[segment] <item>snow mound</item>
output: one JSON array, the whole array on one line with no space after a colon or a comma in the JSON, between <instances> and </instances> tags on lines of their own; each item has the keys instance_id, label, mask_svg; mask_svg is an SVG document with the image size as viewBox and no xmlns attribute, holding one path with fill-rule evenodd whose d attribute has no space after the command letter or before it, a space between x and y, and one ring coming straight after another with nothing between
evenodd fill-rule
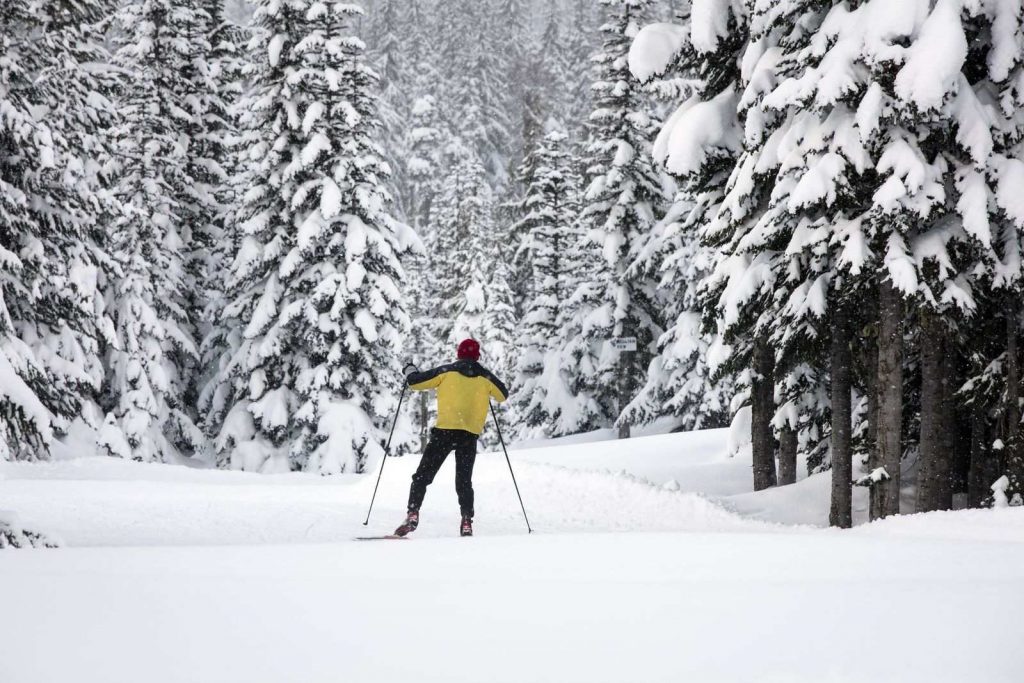
<instances>
[{"instance_id":1,"label":"snow mound","mask_svg":"<svg viewBox=\"0 0 1024 683\"><path fill-rule=\"evenodd\" d=\"M679 483L674 486L656 485L626 472L590 471L532 464L517 466L517 477L532 501L561 500L558 506L540 505L530 520L538 529L562 532L607 531L687 531L694 532L761 531L776 528L770 524L744 519L701 494L678 491Z\"/></svg>"},{"instance_id":2,"label":"snow mound","mask_svg":"<svg viewBox=\"0 0 1024 683\"><path fill-rule=\"evenodd\" d=\"M851 533L898 538L902 537L970 541L985 541L1003 543L1024 543L1024 507L941 511L895 516L855 528Z\"/></svg>"},{"instance_id":3,"label":"snow mound","mask_svg":"<svg viewBox=\"0 0 1024 683\"><path fill-rule=\"evenodd\" d=\"M200 469L96 458L32 465L12 464L4 470L9 478L0 482L0 499L58 534L71 546L117 546L252 545L350 541L354 536L389 532L404 514L410 478L420 459L415 457L387 458L369 530L362 526L377 474L324 477L300 473L272 475ZM778 528L759 520L746 520L693 489L721 480L729 482L723 492L733 489L736 472L748 478L749 464L721 459L722 431L690 435L664 435L635 440L637 468L622 456L619 442L512 452L514 470L533 528L543 534L694 531L709 532L772 531ZM525 525L508 466L500 453L479 453L474 474L477 531L482 538L525 534ZM454 487L454 459L448 459L428 492L417 538L451 537L460 522ZM687 477L687 462L698 471ZM587 450L602 457L586 459ZM681 444L691 453L679 455Z\"/></svg>"}]
</instances>

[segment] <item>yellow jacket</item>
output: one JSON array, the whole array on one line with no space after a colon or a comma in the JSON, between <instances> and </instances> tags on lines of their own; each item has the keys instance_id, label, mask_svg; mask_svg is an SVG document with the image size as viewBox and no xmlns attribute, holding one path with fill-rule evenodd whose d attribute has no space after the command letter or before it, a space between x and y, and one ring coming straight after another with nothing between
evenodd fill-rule
<instances>
[{"instance_id":1,"label":"yellow jacket","mask_svg":"<svg viewBox=\"0 0 1024 683\"><path fill-rule=\"evenodd\" d=\"M482 432L486 422L490 397L501 403L507 399L509 393L503 383L479 363L469 360L460 360L454 363L422 372L411 373L407 379L410 388L417 391L437 389L438 416L435 426L440 429L464 430L478 435Z\"/></svg>"}]
</instances>

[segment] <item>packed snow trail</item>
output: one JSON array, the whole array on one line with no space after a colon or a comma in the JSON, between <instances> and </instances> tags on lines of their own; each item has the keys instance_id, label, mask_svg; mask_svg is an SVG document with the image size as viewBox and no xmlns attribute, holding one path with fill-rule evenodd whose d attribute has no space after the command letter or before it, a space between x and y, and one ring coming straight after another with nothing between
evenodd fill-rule
<instances>
[{"instance_id":1,"label":"packed snow trail","mask_svg":"<svg viewBox=\"0 0 1024 683\"><path fill-rule=\"evenodd\" d=\"M1024 544L881 538L823 531L790 534L704 533L577 534L435 539L423 542L214 547L96 548L8 552L0 560L0 639L5 645L0 681L35 683L75 680L81 683L279 683L283 682L426 683L659 683L735 681L945 683L1018 681L1022 662L1017 617L1024 608Z\"/></svg>"},{"instance_id":2,"label":"packed snow trail","mask_svg":"<svg viewBox=\"0 0 1024 683\"><path fill-rule=\"evenodd\" d=\"M0 503L71 546L58 549L0 552L0 643L0 682L193 683L338 683L506 683L631 683L749 681L910 683L1017 682L1022 665L1017 617L1024 609L1024 508L900 517L845 532L764 522L784 518L812 520L828 510L804 511L801 496L822 487L817 476L768 493L749 494L749 459L725 457L723 433L705 432L512 451L511 456L536 533L528 537L503 455L492 453L477 458L477 537L460 539L451 460L429 490L418 530L404 543L355 543L354 537L389 533L401 519L415 457L388 459L371 525L361 525L377 473L366 476L257 475L91 458L46 464L0 464ZM724 504L692 492L708 486Z\"/></svg>"}]
</instances>

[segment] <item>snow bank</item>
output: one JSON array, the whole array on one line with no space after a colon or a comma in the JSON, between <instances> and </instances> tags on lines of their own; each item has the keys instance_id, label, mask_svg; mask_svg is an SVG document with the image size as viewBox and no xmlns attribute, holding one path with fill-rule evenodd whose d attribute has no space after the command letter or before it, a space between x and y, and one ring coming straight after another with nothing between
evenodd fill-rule
<instances>
[{"instance_id":1,"label":"snow bank","mask_svg":"<svg viewBox=\"0 0 1024 683\"><path fill-rule=\"evenodd\" d=\"M5 470L10 478L0 482L0 499L57 532L71 546L206 545L344 541L368 531L361 525L375 482L376 467L369 476L343 475L328 477L298 473L274 475L161 466L108 459L91 458L31 466L14 462ZM750 465L722 459L721 430L687 435L667 435L630 440L639 447L635 463L624 457L620 441L512 452L516 476L534 528L543 533L631 531L746 531L766 528L762 522L744 520L694 489L727 494L748 485ZM481 535L516 535L526 529L504 457L496 452L479 454L475 474L477 529ZM410 478L419 458L388 458L370 532L390 532L403 515ZM423 508L419 537L451 536L460 519L453 485L454 465L450 460L441 470ZM684 485L677 491L662 487L673 478Z\"/></svg>"},{"instance_id":2,"label":"snow bank","mask_svg":"<svg viewBox=\"0 0 1024 683\"><path fill-rule=\"evenodd\" d=\"M895 516L856 528L853 533L878 537L929 539L940 539L1024 544L1024 507L1009 507L1011 508L944 511Z\"/></svg>"}]
</instances>

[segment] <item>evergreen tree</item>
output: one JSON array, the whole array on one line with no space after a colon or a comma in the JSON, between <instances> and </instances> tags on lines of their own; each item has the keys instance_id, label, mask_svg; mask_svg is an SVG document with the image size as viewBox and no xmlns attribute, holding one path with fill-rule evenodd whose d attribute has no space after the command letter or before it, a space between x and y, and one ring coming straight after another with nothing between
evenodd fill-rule
<instances>
[{"instance_id":1,"label":"evergreen tree","mask_svg":"<svg viewBox=\"0 0 1024 683\"><path fill-rule=\"evenodd\" d=\"M196 396L199 419L208 441L212 442L229 406L225 390L229 387L219 379L241 341L231 319L225 316L227 282L232 260L238 248L238 236L232 228L232 218L245 190L240 184L245 162L238 157L238 118L245 75L244 49L249 39L245 30L225 19L220 0L208 0L206 7L211 20L209 30L208 85L212 90L207 93L203 131L196 142L198 159L215 160L205 175L209 189L207 208L211 219L196 236L197 247L194 252L198 262L202 309L200 328L202 336L200 372L196 376L198 391Z\"/></svg>"},{"instance_id":2,"label":"evergreen tree","mask_svg":"<svg viewBox=\"0 0 1024 683\"><path fill-rule=\"evenodd\" d=\"M372 92L377 76L363 63L363 43L351 35L351 22L360 10L347 3L294 0L264 3L257 11L258 28L250 47L259 58L251 101L243 118L245 147L250 163L240 225L240 246L233 265L228 316L238 321L242 341L226 372L233 403L216 443L222 458L234 467L264 471L299 469L327 474L361 469L367 458L381 456L380 430L398 401L394 384L400 373L395 352L408 321L401 302L399 254L409 247L413 236L388 213L387 167L372 137L378 125Z\"/></svg>"},{"instance_id":3,"label":"evergreen tree","mask_svg":"<svg viewBox=\"0 0 1024 683\"><path fill-rule=\"evenodd\" d=\"M509 158L510 168L514 170L533 146L542 131L543 116L540 110L543 87L537 71L537 50L531 35L529 18L532 11L528 0L491 0L488 15L498 19L488 27L494 30L489 37L494 46L495 66L500 71L504 85L500 92L509 121L518 125L509 125L507 139L509 146L505 153Z\"/></svg>"},{"instance_id":4,"label":"evergreen tree","mask_svg":"<svg viewBox=\"0 0 1024 683\"><path fill-rule=\"evenodd\" d=\"M648 364L662 330L656 299L656 284L649 277L635 275L629 268L662 209L663 193L660 179L652 164L650 147L656 125L641 86L628 71L627 56L630 44L649 5L649 0L601 0L609 13L608 21L602 28L604 39L602 50L594 59L598 78L593 87L596 107L590 118L592 135L586 173L587 188L581 217L588 229L588 238L596 244L608 266L608 277L596 282L593 294L601 303L603 323L596 331L605 338L629 336L637 338L637 351L621 358L610 352L596 370L602 378L596 385L604 392L615 392L615 419L637 392L640 369ZM621 424L622 435L628 434L628 421Z\"/></svg>"},{"instance_id":5,"label":"evergreen tree","mask_svg":"<svg viewBox=\"0 0 1024 683\"><path fill-rule=\"evenodd\" d=\"M563 305L564 325L553 349L545 356L541 380L552 417L550 436L555 437L608 428L615 421L618 406L610 371L618 360L617 354L611 350L607 341L611 331L610 311L603 298L613 277L608 261L595 251L592 244L581 237L575 248L580 266L578 272L584 275ZM582 226L577 231L582 234Z\"/></svg>"},{"instance_id":6,"label":"evergreen tree","mask_svg":"<svg viewBox=\"0 0 1024 683\"><path fill-rule=\"evenodd\" d=\"M117 17L120 31L116 61L130 76L120 100L122 119L116 133L118 151L117 192L124 209L113 226L112 238L120 273L108 292L109 308L115 321L116 341L109 355L106 390L107 418L101 434L101 447L111 455L148 461L169 461L179 452L189 453L202 449L204 439L191 418L186 396L198 360L191 293L194 282L188 268L189 208L185 202L196 180L189 176L187 131L195 124L192 113L181 105L196 93L187 77L194 26L205 25L195 6L170 0L140 0L122 5Z\"/></svg>"},{"instance_id":7,"label":"evergreen tree","mask_svg":"<svg viewBox=\"0 0 1024 683\"><path fill-rule=\"evenodd\" d=\"M498 233L496 231L491 237L486 259L490 266L491 277L485 286L486 308L482 326L481 337L485 344L488 366L504 381L508 381L515 366L518 353L518 348L515 342L518 318L516 314L514 296L509 282L510 270L507 257Z\"/></svg>"},{"instance_id":8,"label":"evergreen tree","mask_svg":"<svg viewBox=\"0 0 1024 683\"><path fill-rule=\"evenodd\" d=\"M1021 86L1024 68L1020 47L1024 42L1024 18L1012 3L986 2L963 23L968 49L962 70L976 98L973 102L959 92L945 107L967 113L959 122L958 141L974 140L982 151L990 151L983 173L978 154L972 154L973 168L958 168L955 178L960 197L957 207L965 230L989 248L974 270L984 273L974 295L979 308L969 323L961 328L969 364L966 380L956 398L965 402L970 426L969 445L958 439L958 451L969 453L966 482L954 470L950 478L961 486L954 491L966 490L972 507L993 502L993 485L1006 475L1004 494L1012 504L1024 504L1024 451L1020 431L1020 353L1022 276L1021 263L1024 214L1013 198L1024 174L1024 90ZM987 104L985 118L970 110ZM990 138L979 129L979 119L986 122ZM958 429L966 431L962 421Z\"/></svg>"},{"instance_id":9,"label":"evergreen tree","mask_svg":"<svg viewBox=\"0 0 1024 683\"><path fill-rule=\"evenodd\" d=\"M704 299L732 354L727 365L750 381L756 473L774 474L772 424L791 470L795 449L833 469L833 524L849 526L853 441L866 443L873 517L899 512L901 452L919 443L918 508L950 507L955 489L966 492L974 464L983 469L986 458L956 458L950 447L967 418L952 393L963 377L961 354L980 300L996 299L1008 272L1016 272L1016 227L998 241L991 228L1015 225L1014 209L1000 197L1012 167L993 154L1003 133L1016 127L1015 117L985 106L1019 62L1008 56L1019 42L1019 17L995 2L966 7L940 2L898 26L890 26L887 4L793 2L752 5L749 17L725 2L686 29L653 25L634 56L634 72L644 79L663 74L669 64L681 64L698 78L696 94L671 117L654 151L683 182L684 196L698 214L712 207L704 238L716 252ZM973 402L972 431L979 440L1000 430L984 424L995 409L976 397L997 373L983 355L971 360L980 376L959 393ZM1019 378L1014 351L1019 326L1013 306L1008 318L1005 434L1015 435ZM721 188L705 170L717 168L730 179L723 192L706 203L687 191L690 178L703 176L708 187ZM904 389L904 328L909 328L920 374L920 393ZM920 425L903 417L905 408L921 414ZM850 348L859 330L867 332L866 343ZM1021 138L1009 135L1011 150Z\"/></svg>"},{"instance_id":10,"label":"evergreen tree","mask_svg":"<svg viewBox=\"0 0 1024 683\"><path fill-rule=\"evenodd\" d=\"M48 457L52 438L64 434L77 419L92 427L99 421L94 402L101 381L100 344L110 335L100 290L110 265L103 223L113 205L105 189L104 166L109 160L105 131L115 116L109 97L115 82L109 73L93 68L108 59L95 26L110 8L98 0L89 2L39 4L17 1L0 8L0 193L0 249L5 255L0 266L0 358L4 379L0 399L0 459L36 459Z\"/></svg>"},{"instance_id":11,"label":"evergreen tree","mask_svg":"<svg viewBox=\"0 0 1024 683\"><path fill-rule=\"evenodd\" d=\"M369 56L379 77L378 116L380 120L380 141L390 168L394 170L401 170L401 160L407 158L412 152L406 149L405 126L411 115L409 103L410 65L400 36L410 29L405 16L405 2L398 0L383 0L378 11L378 33ZM406 205L404 200L408 195L407 185L412 179L399 172L393 176L393 184L396 190L396 209L402 219L410 219L412 207Z\"/></svg>"},{"instance_id":12,"label":"evergreen tree","mask_svg":"<svg viewBox=\"0 0 1024 683\"><path fill-rule=\"evenodd\" d=\"M455 300L454 320L451 329L448 348L452 348L463 339L474 338L481 344L481 359L498 377L507 378L514 359L513 338L516 322L512 293L508 281L508 269L503 248L504 241L496 231L493 219L494 209L485 193L478 207L479 212L469 224L470 239L458 253L458 258L468 260L465 290Z\"/></svg>"},{"instance_id":13,"label":"evergreen tree","mask_svg":"<svg viewBox=\"0 0 1024 683\"><path fill-rule=\"evenodd\" d=\"M497 21L487 4L475 0L461 0L453 10L456 15L450 25L451 55L447 57L447 76L450 86L448 93L448 125L464 145L474 151L485 170L488 183L496 190L505 187L508 181L509 151L512 147L511 125L503 92L504 79L499 59L491 48Z\"/></svg>"},{"instance_id":14,"label":"evergreen tree","mask_svg":"<svg viewBox=\"0 0 1024 683\"><path fill-rule=\"evenodd\" d=\"M717 335L707 333L702 323L700 284L709 276L713 255L700 242L699 231L691 224L693 204L682 191L673 208L657 228L641 259L650 261L649 269L656 263L661 273L660 288L669 294L665 318L673 322L658 341L658 353L651 361L644 386L626 409L626 417L634 424L648 424L661 417L672 416L682 430L694 430L726 426L735 387L730 375L715 377L712 364L723 356L724 349Z\"/></svg>"},{"instance_id":15,"label":"evergreen tree","mask_svg":"<svg viewBox=\"0 0 1024 683\"><path fill-rule=\"evenodd\" d=\"M443 252L453 254L454 260L464 264L461 293L448 303L452 307L453 323L448 342L455 344L468 337L481 339L487 308L486 281L489 263L485 263L484 242L486 233L493 230L493 205L490 192L479 177L477 186L481 189L480 194L472 195L463 205L461 218L467 222L463 225L468 237L461 241L454 252Z\"/></svg>"},{"instance_id":16,"label":"evergreen tree","mask_svg":"<svg viewBox=\"0 0 1024 683\"><path fill-rule=\"evenodd\" d=\"M573 146L583 147L586 141L589 113L593 111L593 91L582 85L593 82L591 56L597 51L600 22L596 15L599 6L589 0L574 0L570 7L571 11L564 50L565 70L562 75L566 95L568 99L563 120L567 122L569 139ZM551 47L546 42L544 47Z\"/></svg>"},{"instance_id":17,"label":"evergreen tree","mask_svg":"<svg viewBox=\"0 0 1024 683\"><path fill-rule=\"evenodd\" d=\"M424 94L415 100L412 107L411 122L406 141L407 154L404 166L406 181L406 210L412 225L419 235L427 230L433 200L438 191L439 179L438 175L441 170L441 146L442 134L438 128L436 99L431 95Z\"/></svg>"},{"instance_id":18,"label":"evergreen tree","mask_svg":"<svg viewBox=\"0 0 1024 683\"><path fill-rule=\"evenodd\" d=\"M580 235L576 232L578 209L579 178L575 175L564 132L555 130L547 134L526 163L531 169L528 188L521 210L523 218L516 228L524 235L524 248L519 249L529 260L522 268L530 277L524 302L524 313L516 343L519 359L513 384L517 389L515 399L515 421L524 437L535 437L549 433L560 412L557 392L551 398L543 378L546 366L557 361L551 354L566 322L563 307L583 274L575 270L581 265L573 253L580 248Z\"/></svg>"},{"instance_id":19,"label":"evergreen tree","mask_svg":"<svg viewBox=\"0 0 1024 683\"><path fill-rule=\"evenodd\" d=\"M433 269L432 299L437 302L438 316L441 320L441 326L437 331L442 339L452 340L466 330L455 330L455 321L466 314L466 294L474 281L482 284L484 268L479 259L478 226L491 224L493 207L493 194L486 181L484 168L471 151L456 143L450 148L451 168L442 185L444 189L434 204L431 220L432 238L428 248L436 265ZM478 309L482 315L483 303L481 298ZM480 269L475 277L472 268Z\"/></svg>"}]
</instances>

